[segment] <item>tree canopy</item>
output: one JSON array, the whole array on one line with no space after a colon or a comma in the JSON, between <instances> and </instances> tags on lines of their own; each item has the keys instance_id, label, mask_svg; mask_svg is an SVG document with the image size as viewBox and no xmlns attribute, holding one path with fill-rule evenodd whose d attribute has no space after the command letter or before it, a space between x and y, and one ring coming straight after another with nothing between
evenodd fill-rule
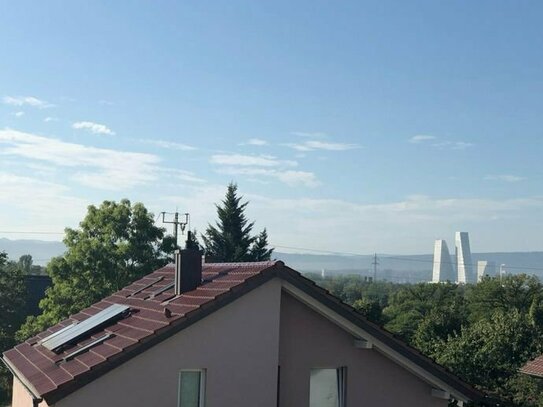
<instances>
[{"instance_id":1,"label":"tree canopy","mask_svg":"<svg viewBox=\"0 0 543 407\"><path fill-rule=\"evenodd\" d=\"M153 217L141 203L131 204L129 200L123 200L119 202L105 201L98 207L91 205L85 217L81 222L78 229L66 228L64 242L68 250L63 255L52 259L47 267L47 272L52 280L52 286L47 290L45 298L39 303L43 313L36 318L30 317L19 333L19 338L22 339L75 313L125 286L135 280L166 264L168 260L167 254L172 253L175 248L175 242L171 236L165 236L165 230L154 225Z\"/></svg>"},{"instance_id":2,"label":"tree canopy","mask_svg":"<svg viewBox=\"0 0 543 407\"><path fill-rule=\"evenodd\" d=\"M216 204L218 219L215 226L210 224L202 238L204 243L206 255L210 257L213 261L222 262L263 261L270 259L274 249L268 247L268 237L266 229L262 231L256 236L252 236L251 233L254 226L254 222L249 222L245 214L245 210L249 202L242 202L243 197L237 195L237 184L231 183L227 186L227 191L221 206Z\"/></svg>"},{"instance_id":3,"label":"tree canopy","mask_svg":"<svg viewBox=\"0 0 543 407\"><path fill-rule=\"evenodd\" d=\"M0 354L4 351L15 345L15 333L25 318L25 305L26 289L24 283L24 277L22 268L18 267L17 263L9 262L5 252L0 252ZM9 398L11 379L10 373L0 363L0 403L5 401Z\"/></svg>"}]
</instances>

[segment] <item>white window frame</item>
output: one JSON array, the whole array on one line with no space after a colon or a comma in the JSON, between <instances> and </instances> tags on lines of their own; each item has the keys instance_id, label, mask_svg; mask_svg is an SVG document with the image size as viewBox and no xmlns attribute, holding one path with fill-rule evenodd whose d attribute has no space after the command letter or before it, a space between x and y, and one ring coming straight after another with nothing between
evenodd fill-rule
<instances>
[{"instance_id":1,"label":"white window frame","mask_svg":"<svg viewBox=\"0 0 543 407\"><path fill-rule=\"evenodd\" d=\"M206 382L206 369L179 369L178 379L177 384L178 382L178 396L177 407L184 407L181 404L181 374L188 372L196 372L200 373L200 382L199 407L205 407Z\"/></svg>"}]
</instances>

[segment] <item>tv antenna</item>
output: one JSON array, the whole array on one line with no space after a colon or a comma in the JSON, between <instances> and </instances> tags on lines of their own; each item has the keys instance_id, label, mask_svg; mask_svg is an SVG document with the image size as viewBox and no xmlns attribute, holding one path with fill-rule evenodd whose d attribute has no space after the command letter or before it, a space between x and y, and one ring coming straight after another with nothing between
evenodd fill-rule
<instances>
[{"instance_id":1,"label":"tv antenna","mask_svg":"<svg viewBox=\"0 0 543 407\"><path fill-rule=\"evenodd\" d=\"M167 212L161 212L162 216L162 223L167 224L173 224L173 234L175 241L176 248L178 246L178 229L180 229L182 234L184 234L184 230L188 224L190 230L190 217L189 213L179 214L177 211L173 213ZM173 220L166 220L167 216L171 216L169 215L173 215ZM184 220L180 220L180 215L184 216Z\"/></svg>"}]
</instances>

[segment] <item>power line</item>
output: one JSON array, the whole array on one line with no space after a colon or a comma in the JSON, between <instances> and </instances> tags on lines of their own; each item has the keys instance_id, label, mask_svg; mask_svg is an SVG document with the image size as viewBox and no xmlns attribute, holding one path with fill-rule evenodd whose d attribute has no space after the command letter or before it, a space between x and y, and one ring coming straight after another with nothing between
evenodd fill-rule
<instances>
[{"instance_id":1,"label":"power line","mask_svg":"<svg viewBox=\"0 0 543 407\"><path fill-rule=\"evenodd\" d=\"M285 249L306 251L327 254L346 256L367 257L371 255L352 252L332 251L328 250L298 247L274 244L274 247ZM418 259L394 256L380 255L380 259L386 259L411 262L426 263L437 264L438 262L431 260ZM4 231L0 230L0 233L5 234L25 234L48 235L64 235L64 232L40 231ZM543 268L539 267L534 267L518 266L507 264L508 269L522 270L543 271ZM442 263L456 265L455 262L446 262L440 262ZM477 263L468 263L473 267L477 267Z\"/></svg>"},{"instance_id":2,"label":"power line","mask_svg":"<svg viewBox=\"0 0 543 407\"><path fill-rule=\"evenodd\" d=\"M280 245L272 245L275 247L286 249L307 251L324 253L329 254L342 255L346 256L367 257L374 256L367 254L356 253L350 252L346 252L330 251L318 249L305 248ZM426 263L436 264L439 263L432 260L417 259L385 255L378 256L382 259L387 259L403 261ZM510 264L506 264L508 269L525 270L530 270L543 271L543 268L536 267L516 266ZM467 264L471 264L471 266L475 267L478 265L475 263L464 263ZM456 265L456 263L452 262L441 262L448 264Z\"/></svg>"}]
</instances>

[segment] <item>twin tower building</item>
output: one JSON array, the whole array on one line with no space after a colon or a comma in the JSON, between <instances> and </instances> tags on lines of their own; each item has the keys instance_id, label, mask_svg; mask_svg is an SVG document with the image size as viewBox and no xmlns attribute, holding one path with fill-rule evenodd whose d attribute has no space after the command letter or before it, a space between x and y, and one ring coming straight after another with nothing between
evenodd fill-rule
<instances>
[{"instance_id":1,"label":"twin tower building","mask_svg":"<svg viewBox=\"0 0 543 407\"><path fill-rule=\"evenodd\" d=\"M455 282L464 284L469 283L476 283L485 275L492 275L495 273L490 269L495 266L493 263L485 261L479 261L477 265L477 271L475 271L470 248L469 237L468 232L455 232L455 239L456 254L454 262L452 260L445 240L435 240L432 282L436 283L443 282Z\"/></svg>"}]
</instances>

